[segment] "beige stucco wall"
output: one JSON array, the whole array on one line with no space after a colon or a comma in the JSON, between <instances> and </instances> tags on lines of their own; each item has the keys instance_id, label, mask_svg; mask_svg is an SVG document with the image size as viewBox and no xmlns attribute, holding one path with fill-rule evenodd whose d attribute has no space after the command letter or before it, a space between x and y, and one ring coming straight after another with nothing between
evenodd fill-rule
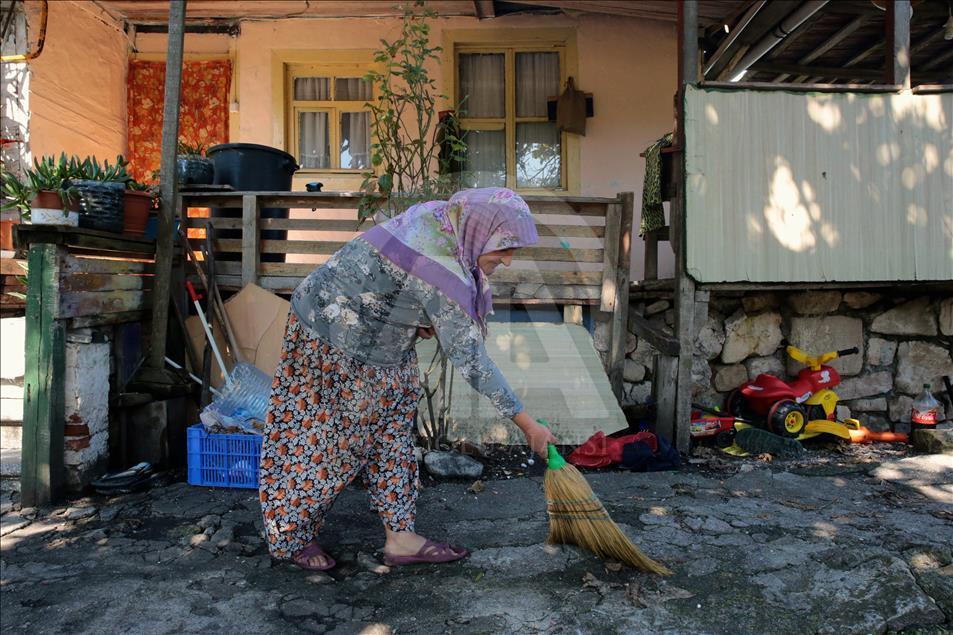
<instances>
[{"instance_id":1,"label":"beige stucco wall","mask_svg":"<svg viewBox=\"0 0 953 635\"><path fill-rule=\"evenodd\" d=\"M594 95L596 116L587 122L587 135L580 141L580 195L611 196L620 191L634 191L639 202L645 162L637 154L672 127L672 100L676 79L676 40L673 26L669 23L597 16L515 16L483 21L466 18L438 19L433 26L433 41L440 43L446 29L576 28L579 72L576 85ZM271 88L274 81L270 49L374 49L382 36L392 40L400 28L397 19L341 19L335 20L289 21L243 23L237 49L239 113L238 140L276 146ZM635 241L633 251L633 276L641 279L642 265L641 241ZM443 71L438 67L432 71L442 91L451 92L442 84ZM671 272L671 259L664 259L660 273L663 277Z\"/></svg>"},{"instance_id":2,"label":"beige stucco wall","mask_svg":"<svg viewBox=\"0 0 953 635\"><path fill-rule=\"evenodd\" d=\"M637 204L634 222L638 224L644 164L638 153L673 127L672 100L676 79L676 41L674 27L671 23L593 15L563 16L513 16L481 21L471 18L440 18L433 23L432 42L441 44L446 30L537 29L575 29L577 45L577 87L594 95L595 116L587 121L587 135L580 139L579 195L612 196L621 191L635 191ZM186 55L232 55L236 76L233 84L239 111L233 115L231 142L254 142L284 148L284 140L273 96L273 87L283 79L275 76L274 51L345 50L374 50L382 38L395 39L401 23L394 19L319 19L251 22L242 22L240 36L234 39L218 35L189 36L186 40ZM142 55L162 54L167 44L163 35L139 35L135 44ZM642 241L635 240L632 249L633 279L642 278ZM660 270L662 276L672 275L672 256L663 243ZM433 65L432 73L442 91L449 93L441 66ZM303 189L303 183L311 178L296 179L295 187Z\"/></svg>"},{"instance_id":3,"label":"beige stucco wall","mask_svg":"<svg viewBox=\"0 0 953 635\"><path fill-rule=\"evenodd\" d=\"M127 150L126 86L127 66L127 40L121 26L91 3L59 0L49 3L49 17L45 47L41 55L30 63L30 145L34 157L62 152L81 155L96 155L99 159L110 158Z\"/></svg>"}]
</instances>

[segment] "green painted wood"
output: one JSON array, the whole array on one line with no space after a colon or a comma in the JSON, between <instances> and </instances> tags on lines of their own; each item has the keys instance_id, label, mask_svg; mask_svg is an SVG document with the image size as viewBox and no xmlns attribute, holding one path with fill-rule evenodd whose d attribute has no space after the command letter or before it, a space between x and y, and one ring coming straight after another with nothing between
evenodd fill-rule
<instances>
[{"instance_id":1,"label":"green painted wood","mask_svg":"<svg viewBox=\"0 0 953 635\"><path fill-rule=\"evenodd\" d=\"M65 370L65 330L63 324L55 319L59 300L58 282L60 249L54 244L32 244L28 257L27 328L26 333L24 406L21 475L21 502L23 506L36 506L49 503L59 494L63 480L64 378Z\"/></svg>"}]
</instances>

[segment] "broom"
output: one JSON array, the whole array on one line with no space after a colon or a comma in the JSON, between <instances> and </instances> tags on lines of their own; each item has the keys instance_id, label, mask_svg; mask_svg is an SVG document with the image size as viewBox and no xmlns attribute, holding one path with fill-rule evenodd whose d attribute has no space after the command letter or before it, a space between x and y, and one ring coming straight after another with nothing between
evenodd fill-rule
<instances>
[{"instance_id":1,"label":"broom","mask_svg":"<svg viewBox=\"0 0 953 635\"><path fill-rule=\"evenodd\" d=\"M552 443L548 445L548 466L544 479L544 488L547 501L547 510L550 520L550 530L547 542L551 544L574 544L592 552L602 558L615 560L641 570L667 576L673 574L669 569L646 556L631 542L610 517L603 505L595 495L582 474L573 466L567 463ZM548 421L537 420L541 424L549 428Z\"/></svg>"}]
</instances>

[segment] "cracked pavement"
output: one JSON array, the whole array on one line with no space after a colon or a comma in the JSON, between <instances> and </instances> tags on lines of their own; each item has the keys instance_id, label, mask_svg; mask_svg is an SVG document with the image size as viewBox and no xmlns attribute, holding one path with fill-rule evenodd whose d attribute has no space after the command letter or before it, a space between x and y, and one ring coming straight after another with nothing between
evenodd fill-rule
<instances>
[{"instance_id":1,"label":"cracked pavement","mask_svg":"<svg viewBox=\"0 0 953 635\"><path fill-rule=\"evenodd\" d=\"M58 508L20 510L12 482L4 481L0 522L0 611L4 633L200 632L427 633L942 633L953 629L953 456L923 455L839 468L732 459L721 471L693 467L677 472L647 473L605 472L586 475L612 516L646 553L665 562L676 574L666 580L606 563L573 547L546 545L547 520L540 476L489 482L479 494L468 492L469 482L443 482L420 493L418 530L425 535L469 546L473 554L462 563L389 568L379 562L383 533L359 486L347 489L331 512L321 542L340 563L330 574L309 572L270 559L261 538L256 491L197 488L180 483L138 494L78 499Z\"/></svg>"}]
</instances>

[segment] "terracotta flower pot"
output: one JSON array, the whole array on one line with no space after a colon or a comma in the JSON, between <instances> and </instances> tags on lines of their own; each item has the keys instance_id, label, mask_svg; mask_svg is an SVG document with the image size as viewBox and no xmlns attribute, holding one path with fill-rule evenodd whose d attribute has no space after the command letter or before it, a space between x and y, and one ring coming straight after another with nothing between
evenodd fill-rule
<instances>
[{"instance_id":1,"label":"terracotta flower pot","mask_svg":"<svg viewBox=\"0 0 953 635\"><path fill-rule=\"evenodd\" d=\"M145 234L147 222L152 205L152 195L145 192L126 190L124 194L124 216L123 233L141 236Z\"/></svg>"},{"instance_id":2,"label":"terracotta flower pot","mask_svg":"<svg viewBox=\"0 0 953 635\"><path fill-rule=\"evenodd\" d=\"M12 219L4 219L0 220L0 250L7 250L11 251L14 249L13 240L13 226L20 223L20 218L14 218Z\"/></svg>"}]
</instances>

